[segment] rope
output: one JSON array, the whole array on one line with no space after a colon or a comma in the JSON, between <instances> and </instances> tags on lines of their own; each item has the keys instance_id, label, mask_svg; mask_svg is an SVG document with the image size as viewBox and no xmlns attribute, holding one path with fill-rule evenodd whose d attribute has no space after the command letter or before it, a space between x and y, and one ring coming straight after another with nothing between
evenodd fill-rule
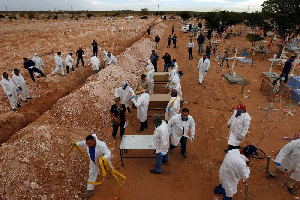
<instances>
[{"instance_id":1,"label":"rope","mask_svg":"<svg viewBox=\"0 0 300 200\"><path fill-rule=\"evenodd\" d=\"M106 177L107 177L115 178L118 184L121 186L122 190L124 190L123 184L126 182L126 176L116 170L109 165L107 160L106 160L104 156L103 156L99 158L99 164L102 176L102 181L98 182L89 182L88 178L86 183L94 185L99 185L103 183ZM66 154L64 158L65 159L68 157L75 147L83 157L84 157L88 164L88 166L90 162L89 160L79 148L78 146L74 146L78 144L73 142L72 141L72 145L70 149ZM116 196L115 198L116 200L120 199L118 193L117 188L116 191ZM122 182L120 179L120 178L124 179Z\"/></svg>"}]
</instances>

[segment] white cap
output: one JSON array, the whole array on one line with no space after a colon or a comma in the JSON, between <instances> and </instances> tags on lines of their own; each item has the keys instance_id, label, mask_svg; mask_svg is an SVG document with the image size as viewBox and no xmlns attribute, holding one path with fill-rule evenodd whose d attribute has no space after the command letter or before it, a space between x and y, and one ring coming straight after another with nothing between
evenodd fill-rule
<instances>
[{"instance_id":1,"label":"white cap","mask_svg":"<svg viewBox=\"0 0 300 200\"><path fill-rule=\"evenodd\" d=\"M127 83L124 81L121 82L121 87L124 87Z\"/></svg>"},{"instance_id":2,"label":"white cap","mask_svg":"<svg viewBox=\"0 0 300 200\"><path fill-rule=\"evenodd\" d=\"M36 53L33 55L38 56L38 54Z\"/></svg>"}]
</instances>

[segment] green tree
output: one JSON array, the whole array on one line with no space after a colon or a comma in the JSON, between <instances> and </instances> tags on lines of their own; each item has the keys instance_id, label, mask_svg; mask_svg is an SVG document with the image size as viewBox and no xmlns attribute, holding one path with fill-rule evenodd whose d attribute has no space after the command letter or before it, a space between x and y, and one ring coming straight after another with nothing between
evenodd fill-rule
<instances>
[{"instance_id":1,"label":"green tree","mask_svg":"<svg viewBox=\"0 0 300 200\"><path fill-rule=\"evenodd\" d=\"M88 18L90 18L94 15L91 13L87 13L86 16Z\"/></svg>"},{"instance_id":2,"label":"green tree","mask_svg":"<svg viewBox=\"0 0 300 200\"><path fill-rule=\"evenodd\" d=\"M252 46L254 46L256 42L263 40L264 38L257 34L248 34L247 36L246 34L246 39L252 43Z\"/></svg>"},{"instance_id":3,"label":"green tree","mask_svg":"<svg viewBox=\"0 0 300 200\"><path fill-rule=\"evenodd\" d=\"M187 19L191 18L191 16L189 12L187 11L182 11L184 12L179 12L178 15L184 20L189 20Z\"/></svg>"},{"instance_id":4,"label":"green tree","mask_svg":"<svg viewBox=\"0 0 300 200\"><path fill-rule=\"evenodd\" d=\"M142 8L141 10L141 14L144 15L148 15L149 13L149 12L148 8Z\"/></svg>"},{"instance_id":5,"label":"green tree","mask_svg":"<svg viewBox=\"0 0 300 200\"><path fill-rule=\"evenodd\" d=\"M221 16L220 16L219 12L209 12L205 14L204 17L206 23L206 27L208 28L215 29L219 29L221 20Z\"/></svg>"},{"instance_id":6,"label":"green tree","mask_svg":"<svg viewBox=\"0 0 300 200\"><path fill-rule=\"evenodd\" d=\"M262 12L277 26L279 33L283 36L286 31L289 30L289 33L296 32L300 29L296 30L299 23L300 25L300 5L299 0L266 0L262 5Z\"/></svg>"}]
</instances>

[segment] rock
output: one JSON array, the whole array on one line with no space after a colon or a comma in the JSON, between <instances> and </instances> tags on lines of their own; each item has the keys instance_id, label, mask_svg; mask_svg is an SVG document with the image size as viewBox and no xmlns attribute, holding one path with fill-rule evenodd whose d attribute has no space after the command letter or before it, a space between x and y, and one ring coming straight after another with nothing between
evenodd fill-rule
<instances>
[{"instance_id":1,"label":"rock","mask_svg":"<svg viewBox=\"0 0 300 200\"><path fill-rule=\"evenodd\" d=\"M31 188L34 189L38 189L39 187L39 186L36 182L32 182L30 185Z\"/></svg>"}]
</instances>

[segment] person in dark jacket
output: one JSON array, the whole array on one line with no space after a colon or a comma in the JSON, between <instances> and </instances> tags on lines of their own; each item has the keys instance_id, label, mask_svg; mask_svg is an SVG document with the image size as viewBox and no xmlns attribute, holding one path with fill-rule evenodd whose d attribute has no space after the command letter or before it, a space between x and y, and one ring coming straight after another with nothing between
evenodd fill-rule
<instances>
[{"instance_id":1,"label":"person in dark jacket","mask_svg":"<svg viewBox=\"0 0 300 200\"><path fill-rule=\"evenodd\" d=\"M34 77L33 72L37 72L37 73L41 74L42 77L45 77L44 73L42 71L35 67L35 63L31 60L26 59L28 58L23 58L24 62L24 68L27 69L33 82L35 82L35 78Z\"/></svg>"},{"instance_id":2,"label":"person in dark jacket","mask_svg":"<svg viewBox=\"0 0 300 200\"><path fill-rule=\"evenodd\" d=\"M200 34L197 39L198 44L199 48L198 49L198 53L201 53L199 52L203 53L203 44L205 40L204 36L203 35L201 31Z\"/></svg>"},{"instance_id":3,"label":"person in dark jacket","mask_svg":"<svg viewBox=\"0 0 300 200\"><path fill-rule=\"evenodd\" d=\"M113 124L113 131L112 136L115 138L117 134L118 130L119 126L120 128L120 133L121 139L124 134L125 130L125 123L128 123L127 120L126 106L120 102L120 97L116 97L115 100L115 104L111 106L110 114L112 118Z\"/></svg>"},{"instance_id":4,"label":"person in dark jacket","mask_svg":"<svg viewBox=\"0 0 300 200\"><path fill-rule=\"evenodd\" d=\"M98 47L97 48L97 43L94 39L92 44L91 44L93 47L93 55L97 57Z\"/></svg>"},{"instance_id":5,"label":"person in dark jacket","mask_svg":"<svg viewBox=\"0 0 300 200\"><path fill-rule=\"evenodd\" d=\"M207 36L208 40L210 40L212 35L212 29L209 29L207 33L208 35Z\"/></svg>"},{"instance_id":6,"label":"person in dark jacket","mask_svg":"<svg viewBox=\"0 0 300 200\"><path fill-rule=\"evenodd\" d=\"M159 48L160 36L159 38L158 33L155 38L156 46L156 48Z\"/></svg>"},{"instance_id":7,"label":"person in dark jacket","mask_svg":"<svg viewBox=\"0 0 300 200\"><path fill-rule=\"evenodd\" d=\"M211 51L211 47L210 42L206 47L206 54L208 59L210 60Z\"/></svg>"},{"instance_id":8,"label":"person in dark jacket","mask_svg":"<svg viewBox=\"0 0 300 200\"><path fill-rule=\"evenodd\" d=\"M77 59L76 68L78 68L79 62L80 59L83 67L84 67L84 63L83 56L84 52L80 46L78 51L77 49L76 56L77 54Z\"/></svg>"},{"instance_id":9,"label":"person in dark jacket","mask_svg":"<svg viewBox=\"0 0 300 200\"><path fill-rule=\"evenodd\" d=\"M175 33L173 37L172 36L173 44L173 48L177 48L176 44L177 42L177 37Z\"/></svg>"},{"instance_id":10,"label":"person in dark jacket","mask_svg":"<svg viewBox=\"0 0 300 200\"><path fill-rule=\"evenodd\" d=\"M164 56L161 58L164 59L164 72L168 72L168 68L170 67L171 63L171 56L166 52Z\"/></svg>"},{"instance_id":11,"label":"person in dark jacket","mask_svg":"<svg viewBox=\"0 0 300 200\"><path fill-rule=\"evenodd\" d=\"M150 56L150 60L154 67L154 71L157 72L157 62L159 59L159 55L154 51L156 50L152 50L152 54Z\"/></svg>"},{"instance_id":12,"label":"person in dark jacket","mask_svg":"<svg viewBox=\"0 0 300 200\"><path fill-rule=\"evenodd\" d=\"M291 69L293 63L296 58L296 56L291 56L291 58L285 62L285 63L284 67L280 76L280 78L284 77L285 78L284 83L287 83L288 81L288 76Z\"/></svg>"},{"instance_id":13,"label":"person in dark jacket","mask_svg":"<svg viewBox=\"0 0 300 200\"><path fill-rule=\"evenodd\" d=\"M167 49L168 48L170 48L171 43L172 39L170 34L167 41L168 41Z\"/></svg>"}]
</instances>

